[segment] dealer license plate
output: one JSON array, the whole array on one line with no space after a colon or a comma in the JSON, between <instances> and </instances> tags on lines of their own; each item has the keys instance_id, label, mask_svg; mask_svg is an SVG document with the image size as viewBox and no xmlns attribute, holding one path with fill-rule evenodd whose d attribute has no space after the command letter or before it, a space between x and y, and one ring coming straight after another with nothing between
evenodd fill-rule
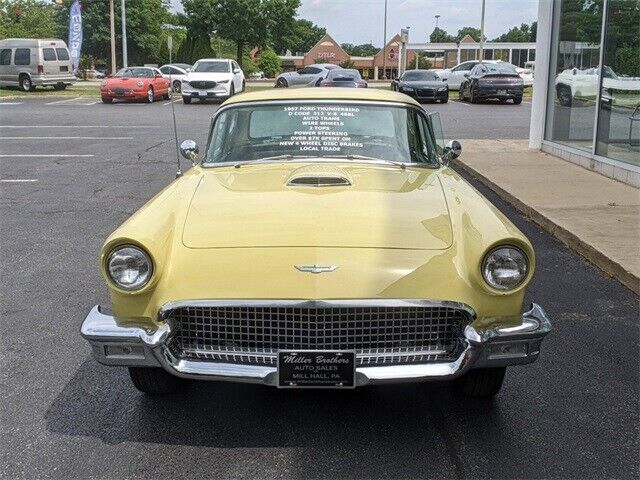
<instances>
[{"instance_id":1,"label":"dealer license plate","mask_svg":"<svg viewBox=\"0 0 640 480\"><path fill-rule=\"evenodd\" d=\"M278 387L283 388L355 388L355 351L292 351L278 351Z\"/></svg>"},{"instance_id":2,"label":"dealer license plate","mask_svg":"<svg viewBox=\"0 0 640 480\"><path fill-rule=\"evenodd\" d=\"M506 95L507 93L507 91L505 90L498 90L497 93L499 95Z\"/></svg>"}]
</instances>

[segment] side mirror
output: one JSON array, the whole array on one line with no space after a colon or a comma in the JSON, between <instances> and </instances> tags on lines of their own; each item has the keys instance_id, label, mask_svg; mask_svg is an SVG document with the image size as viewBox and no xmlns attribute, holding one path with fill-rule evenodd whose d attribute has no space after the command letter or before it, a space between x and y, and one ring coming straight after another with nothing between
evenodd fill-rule
<instances>
[{"instance_id":1,"label":"side mirror","mask_svg":"<svg viewBox=\"0 0 640 480\"><path fill-rule=\"evenodd\" d=\"M462 151L462 147L459 141L455 140L450 140L446 145L443 150L443 156L442 154L443 161L447 164L452 160L456 159L460 156Z\"/></svg>"},{"instance_id":2,"label":"side mirror","mask_svg":"<svg viewBox=\"0 0 640 480\"><path fill-rule=\"evenodd\" d=\"M163 78L163 75L158 73L156 73L155 76L155 78Z\"/></svg>"},{"instance_id":3,"label":"side mirror","mask_svg":"<svg viewBox=\"0 0 640 480\"><path fill-rule=\"evenodd\" d=\"M190 161L194 167L197 162L199 152L199 148L197 144L194 140L184 140L180 146L180 151L182 156L186 159Z\"/></svg>"},{"instance_id":4,"label":"side mirror","mask_svg":"<svg viewBox=\"0 0 640 480\"><path fill-rule=\"evenodd\" d=\"M232 70L234 71L233 72L234 74L241 73L241 69L237 68L236 68Z\"/></svg>"},{"instance_id":5,"label":"side mirror","mask_svg":"<svg viewBox=\"0 0 640 480\"><path fill-rule=\"evenodd\" d=\"M465 78L469 78L470 77L470 73L465 73L464 76Z\"/></svg>"}]
</instances>

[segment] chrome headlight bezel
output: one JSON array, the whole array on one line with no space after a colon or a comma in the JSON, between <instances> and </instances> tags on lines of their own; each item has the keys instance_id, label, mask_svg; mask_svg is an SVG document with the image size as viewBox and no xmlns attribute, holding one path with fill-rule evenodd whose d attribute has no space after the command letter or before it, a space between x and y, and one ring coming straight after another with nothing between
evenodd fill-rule
<instances>
[{"instance_id":1,"label":"chrome headlight bezel","mask_svg":"<svg viewBox=\"0 0 640 480\"><path fill-rule=\"evenodd\" d=\"M138 246L129 244L125 244L114 247L109 253L106 258L105 269L107 275L112 284L117 288L129 292L138 291L146 287L152 279L154 271L154 265L150 255L142 248ZM116 268L130 271L135 270L135 266L131 264L132 258L136 261L139 267L137 277L134 282L123 282L124 274L118 275ZM116 262L129 262L128 266L117 265ZM129 260L122 258L123 255L129 255Z\"/></svg>"},{"instance_id":2,"label":"chrome headlight bezel","mask_svg":"<svg viewBox=\"0 0 640 480\"><path fill-rule=\"evenodd\" d=\"M529 277L531 266L531 260L522 248L512 245L500 245L489 250L482 260L481 267L481 274L484 281L490 288L500 292L509 292L517 290ZM511 266L513 280L505 276L501 282L497 280L495 272L499 268L505 269L503 262L510 261L516 265Z\"/></svg>"}]
</instances>

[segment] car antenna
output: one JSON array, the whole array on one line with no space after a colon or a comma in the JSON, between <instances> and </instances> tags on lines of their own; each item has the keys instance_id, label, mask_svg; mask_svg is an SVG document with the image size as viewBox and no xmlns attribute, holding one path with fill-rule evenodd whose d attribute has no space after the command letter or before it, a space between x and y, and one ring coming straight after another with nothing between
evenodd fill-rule
<instances>
[{"instance_id":1,"label":"car antenna","mask_svg":"<svg viewBox=\"0 0 640 480\"><path fill-rule=\"evenodd\" d=\"M177 169L175 178L178 178L182 176L182 173L180 163L180 154L178 140L178 135L176 119L175 112L174 100L172 95L170 100L172 113L173 124L176 153ZM173 64L172 63L172 50L173 40L170 34L167 39L168 48L169 52L169 65ZM169 66L169 88L173 89L172 70Z\"/></svg>"}]
</instances>

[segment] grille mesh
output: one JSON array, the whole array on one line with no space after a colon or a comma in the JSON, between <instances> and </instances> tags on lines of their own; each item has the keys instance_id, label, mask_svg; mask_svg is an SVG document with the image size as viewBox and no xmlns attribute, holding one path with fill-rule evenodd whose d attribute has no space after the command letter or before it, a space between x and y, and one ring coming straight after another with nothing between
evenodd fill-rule
<instances>
[{"instance_id":1,"label":"grille mesh","mask_svg":"<svg viewBox=\"0 0 640 480\"><path fill-rule=\"evenodd\" d=\"M304 308L283 306L267 307L213 306L176 307L165 315L173 321L176 330L169 344L173 354L180 358L253 364L276 365L278 349L303 350L356 350L357 364L387 364L449 361L458 356L464 326L470 321L467 314L460 310L448 307L388 307Z\"/></svg>"}]
</instances>

